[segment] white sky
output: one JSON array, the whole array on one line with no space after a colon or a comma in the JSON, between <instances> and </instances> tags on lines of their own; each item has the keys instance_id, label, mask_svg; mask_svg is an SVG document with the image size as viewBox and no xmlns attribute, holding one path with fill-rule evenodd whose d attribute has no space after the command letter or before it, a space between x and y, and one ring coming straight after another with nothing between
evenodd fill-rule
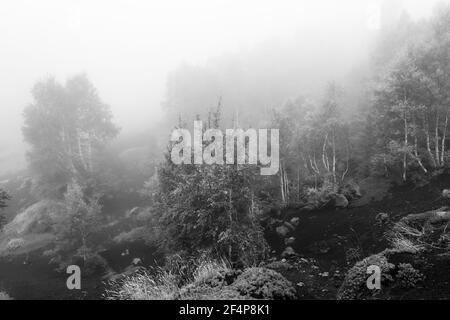
<instances>
[{"instance_id":1,"label":"white sky","mask_svg":"<svg viewBox=\"0 0 450 320\"><path fill-rule=\"evenodd\" d=\"M85 71L98 89L103 100L111 105L116 120L126 133L137 127L149 126L161 115L160 106L164 93L167 74L183 62L204 64L210 58L230 52L243 52L268 39L275 38L287 39L295 35L307 34L310 29L331 30L346 30L353 29L368 32L378 26L378 10L383 0L294 0L290 1L274 0L167 0L161 1L137 0L38 0L1 0L0 13L0 154L16 149L21 143L21 113L25 105L31 101L30 89L37 80L48 75L53 75L63 82L68 76ZM403 4L414 18L424 17L429 15L437 0L406 0Z\"/></svg>"}]
</instances>

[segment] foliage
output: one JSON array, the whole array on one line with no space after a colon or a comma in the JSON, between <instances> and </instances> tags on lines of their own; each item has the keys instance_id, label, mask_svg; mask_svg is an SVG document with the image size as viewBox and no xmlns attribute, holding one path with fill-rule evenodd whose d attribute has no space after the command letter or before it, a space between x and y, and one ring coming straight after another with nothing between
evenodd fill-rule
<instances>
[{"instance_id":1,"label":"foliage","mask_svg":"<svg viewBox=\"0 0 450 320\"><path fill-rule=\"evenodd\" d=\"M10 196L4 190L0 189L0 211L6 207L6 201L10 199ZM2 215L0 215L0 232L6 223L6 220L4 216Z\"/></svg>"},{"instance_id":2,"label":"foliage","mask_svg":"<svg viewBox=\"0 0 450 320\"><path fill-rule=\"evenodd\" d=\"M22 247L25 243L25 240L21 238L14 238L9 241L8 240L7 247L6 247L8 251L12 251L17 250L17 249Z\"/></svg>"},{"instance_id":3,"label":"foliage","mask_svg":"<svg viewBox=\"0 0 450 320\"><path fill-rule=\"evenodd\" d=\"M111 288L106 291L106 298L112 300L174 300L179 294L179 288L172 274L165 272L159 272L155 275L152 275L145 271L126 277L118 283L112 283Z\"/></svg>"},{"instance_id":4,"label":"foliage","mask_svg":"<svg viewBox=\"0 0 450 320\"><path fill-rule=\"evenodd\" d=\"M396 279L399 283L400 286L406 289L414 288L418 284L424 280L424 276L410 264L408 263L400 263L398 266L398 270L396 275Z\"/></svg>"},{"instance_id":5,"label":"foliage","mask_svg":"<svg viewBox=\"0 0 450 320\"><path fill-rule=\"evenodd\" d=\"M73 178L86 179L101 168L97 162L106 143L116 136L118 130L112 122L112 115L108 106L101 101L94 87L83 74L69 79L64 86L51 79L39 82L35 85L32 91L34 102L25 108L23 133L25 141L29 143L31 148L28 154L29 165L37 180L35 186L39 194L54 196L61 194Z\"/></svg>"},{"instance_id":6,"label":"foliage","mask_svg":"<svg viewBox=\"0 0 450 320\"><path fill-rule=\"evenodd\" d=\"M421 36L408 41L386 65L384 76L379 78L378 85L375 91L375 113L377 152L371 157L376 172L383 172L387 176L401 177L402 181L411 180L415 182L423 180L428 175L447 167L448 154L448 130L449 114L450 62L447 54L450 48L450 40L448 36L450 25L448 18L450 5L435 16L431 23L422 28Z\"/></svg>"},{"instance_id":7,"label":"foliage","mask_svg":"<svg viewBox=\"0 0 450 320\"><path fill-rule=\"evenodd\" d=\"M223 288L222 283L214 282L223 274L230 270L223 261L219 262L205 258L200 259L196 261L188 261L184 263L179 260L180 256L174 256L167 261L166 267L160 268L150 271L140 271L135 274L127 276L120 280L109 284L110 286L106 293L107 299L130 300L163 300L186 299L219 299L223 297L239 296L239 294ZM192 268L195 263L196 267Z\"/></svg>"},{"instance_id":8,"label":"foliage","mask_svg":"<svg viewBox=\"0 0 450 320\"><path fill-rule=\"evenodd\" d=\"M99 203L99 196L95 194L87 196L79 183L74 182L68 186L68 189L64 196L64 212L55 218L54 231L56 235L55 247L48 253L53 257L53 261L60 263L63 266L70 263L79 258L87 265L96 266L104 264L99 258L96 253L98 246L96 239L96 233L100 230L101 216L101 206Z\"/></svg>"},{"instance_id":9,"label":"foliage","mask_svg":"<svg viewBox=\"0 0 450 320\"><path fill-rule=\"evenodd\" d=\"M380 253L369 257L355 264L348 272L338 292L338 299L345 300L352 300L362 298L366 296L370 296L377 293L377 290L371 291L367 288L366 282L368 277L367 272L367 268L372 265L378 266L381 271L381 284L392 281L394 280L391 274L395 267L393 264L388 262L388 259L384 253Z\"/></svg>"},{"instance_id":10,"label":"foliage","mask_svg":"<svg viewBox=\"0 0 450 320\"><path fill-rule=\"evenodd\" d=\"M175 300L213 300L264 299L295 299L296 293L291 283L275 271L263 268L251 268L241 271L230 269L227 264L222 261L206 260L200 260L200 264L196 267L189 280L183 283L178 282L180 278L186 277L186 273L175 273L165 268L159 268L152 271L141 271L115 282L111 282L106 294L106 299L133 300ZM184 268L174 268L178 271L187 270Z\"/></svg>"},{"instance_id":11,"label":"foliage","mask_svg":"<svg viewBox=\"0 0 450 320\"><path fill-rule=\"evenodd\" d=\"M218 258L225 257L233 264L238 264L247 266L255 264L265 257L267 250L262 228L259 223L260 209L260 201L258 197L259 177L258 167L246 165L175 165L170 158L171 145L169 151L164 162L158 170L157 182L153 177L153 183L149 183L146 188L149 192L154 204L151 209L154 215L152 227L156 225L160 234L160 247L171 253L184 252L195 256L200 250L208 250ZM213 123L219 123L218 117Z\"/></svg>"},{"instance_id":12,"label":"foliage","mask_svg":"<svg viewBox=\"0 0 450 320\"><path fill-rule=\"evenodd\" d=\"M419 240L424 236L424 231L411 226L404 220L402 220L394 225L391 231L389 232L388 237L392 247L397 251L402 252L417 253L424 250L425 248L424 244Z\"/></svg>"},{"instance_id":13,"label":"foliage","mask_svg":"<svg viewBox=\"0 0 450 320\"><path fill-rule=\"evenodd\" d=\"M289 102L279 111L275 110L271 126L280 129L280 138L281 186L283 202L300 202L304 190L310 188L318 189L324 184L337 190L344 181L350 169L350 157L351 151L350 131L351 125L343 114L344 104L343 91L336 83L330 83L320 104L306 99L299 99Z\"/></svg>"},{"instance_id":14,"label":"foliage","mask_svg":"<svg viewBox=\"0 0 450 320\"><path fill-rule=\"evenodd\" d=\"M2 291L0 291L0 301L1 301L13 300L14 299L10 297L6 292Z\"/></svg>"},{"instance_id":15,"label":"foliage","mask_svg":"<svg viewBox=\"0 0 450 320\"><path fill-rule=\"evenodd\" d=\"M2 209L6 207L7 206L6 203L7 200L10 200L10 197L7 192L1 189L0 190L0 209Z\"/></svg>"},{"instance_id":16,"label":"foliage","mask_svg":"<svg viewBox=\"0 0 450 320\"><path fill-rule=\"evenodd\" d=\"M291 300L296 298L296 292L292 284L282 276L282 275L271 269L259 268L254 267L246 270L240 275L231 286L243 295L249 296L258 299L264 299Z\"/></svg>"}]
</instances>

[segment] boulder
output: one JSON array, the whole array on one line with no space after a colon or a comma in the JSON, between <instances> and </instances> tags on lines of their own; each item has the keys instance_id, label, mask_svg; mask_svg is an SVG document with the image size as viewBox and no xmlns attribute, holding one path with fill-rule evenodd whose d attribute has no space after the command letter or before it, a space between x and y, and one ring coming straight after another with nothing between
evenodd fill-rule
<instances>
[{"instance_id":1,"label":"boulder","mask_svg":"<svg viewBox=\"0 0 450 320\"><path fill-rule=\"evenodd\" d=\"M340 188L340 192L339 193L343 194L347 199L354 200L355 200L362 197L361 191L359 185L353 181L349 181L344 187Z\"/></svg>"},{"instance_id":2,"label":"boulder","mask_svg":"<svg viewBox=\"0 0 450 320\"><path fill-rule=\"evenodd\" d=\"M14 238L9 241L7 245L7 250L13 251L18 249L24 246L25 242L26 241L22 238Z\"/></svg>"},{"instance_id":3,"label":"boulder","mask_svg":"<svg viewBox=\"0 0 450 320\"><path fill-rule=\"evenodd\" d=\"M289 231L294 231L295 229L295 228L292 224L288 222L284 222L283 225L289 229Z\"/></svg>"},{"instance_id":4,"label":"boulder","mask_svg":"<svg viewBox=\"0 0 450 320\"><path fill-rule=\"evenodd\" d=\"M443 189L442 196L445 197L443 198L450 199L450 189L445 189L444 191Z\"/></svg>"},{"instance_id":5,"label":"boulder","mask_svg":"<svg viewBox=\"0 0 450 320\"><path fill-rule=\"evenodd\" d=\"M294 244L296 239L295 237L289 237L291 238L286 238L285 240L285 244L289 246L290 245Z\"/></svg>"},{"instance_id":6,"label":"boulder","mask_svg":"<svg viewBox=\"0 0 450 320\"><path fill-rule=\"evenodd\" d=\"M298 227L298 226L300 222L300 218L296 217L295 217L290 220L290 224L294 226L294 227Z\"/></svg>"},{"instance_id":7,"label":"boulder","mask_svg":"<svg viewBox=\"0 0 450 320\"><path fill-rule=\"evenodd\" d=\"M286 258L291 257L296 255L296 254L293 248L291 247L286 247L286 249L282 252L281 256L283 257L281 258Z\"/></svg>"},{"instance_id":8,"label":"boulder","mask_svg":"<svg viewBox=\"0 0 450 320\"><path fill-rule=\"evenodd\" d=\"M280 226L276 228L276 232L280 238L286 238L290 231L288 227L284 225L283 225L281 226Z\"/></svg>"},{"instance_id":9,"label":"boulder","mask_svg":"<svg viewBox=\"0 0 450 320\"><path fill-rule=\"evenodd\" d=\"M379 213L375 218L378 224L383 225L389 222L390 220L389 214L385 213Z\"/></svg>"},{"instance_id":10,"label":"boulder","mask_svg":"<svg viewBox=\"0 0 450 320\"><path fill-rule=\"evenodd\" d=\"M349 203L349 202L345 196L341 194L338 194L333 197L334 205L337 208L343 208L341 209L348 207Z\"/></svg>"}]
</instances>

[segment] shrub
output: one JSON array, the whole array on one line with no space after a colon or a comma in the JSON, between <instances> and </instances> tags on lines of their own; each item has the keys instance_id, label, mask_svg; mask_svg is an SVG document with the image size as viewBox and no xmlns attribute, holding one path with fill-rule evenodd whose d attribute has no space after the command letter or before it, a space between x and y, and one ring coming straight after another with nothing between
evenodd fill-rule
<instances>
[{"instance_id":1,"label":"shrub","mask_svg":"<svg viewBox=\"0 0 450 320\"><path fill-rule=\"evenodd\" d=\"M110 289L106 290L105 297L111 300L176 300L180 299L195 300L218 300L263 299L295 299L296 292L292 284L280 274L272 270L261 268L249 268L243 272L236 270L229 269L224 262L208 261L204 260L197 268L192 275L192 280L180 286L180 275L174 274L169 271L159 268L152 274L147 271L138 272L132 275L124 276L121 280L109 282Z\"/></svg>"},{"instance_id":2,"label":"shrub","mask_svg":"<svg viewBox=\"0 0 450 320\"><path fill-rule=\"evenodd\" d=\"M418 284L424 280L424 276L410 264L409 263L402 263L398 265L398 271L396 275L396 279L401 287L407 289L414 288Z\"/></svg>"},{"instance_id":3,"label":"shrub","mask_svg":"<svg viewBox=\"0 0 450 320\"><path fill-rule=\"evenodd\" d=\"M0 301L11 300L12 300L14 299L10 297L6 292L2 291L0 291Z\"/></svg>"},{"instance_id":4,"label":"shrub","mask_svg":"<svg viewBox=\"0 0 450 320\"><path fill-rule=\"evenodd\" d=\"M424 232L416 228L411 226L404 221L400 221L394 225L388 236L389 241L392 247L399 252L417 253L421 251L425 248L424 245L419 242L419 239L424 236Z\"/></svg>"},{"instance_id":5,"label":"shrub","mask_svg":"<svg viewBox=\"0 0 450 320\"><path fill-rule=\"evenodd\" d=\"M352 300L365 297L363 295L369 295L373 293L367 288L366 283L368 277L367 268L373 264L381 268L381 282L394 281L390 273L396 266L390 263L384 253L380 253L369 257L355 264L348 272L338 292L338 299L345 300Z\"/></svg>"},{"instance_id":6,"label":"shrub","mask_svg":"<svg viewBox=\"0 0 450 320\"><path fill-rule=\"evenodd\" d=\"M212 280L219 279L223 279L226 273L230 270L224 260L220 262L212 261L202 261L195 271L194 274L194 283L208 283L208 282L213 284Z\"/></svg>"},{"instance_id":7,"label":"shrub","mask_svg":"<svg viewBox=\"0 0 450 320\"><path fill-rule=\"evenodd\" d=\"M101 256L99 254L93 253L88 255L85 262L84 263L84 272L89 275L103 272L108 269L108 264L106 260Z\"/></svg>"},{"instance_id":8,"label":"shrub","mask_svg":"<svg viewBox=\"0 0 450 320\"><path fill-rule=\"evenodd\" d=\"M110 283L111 289L106 290L106 298L110 300L174 300L179 294L179 290L175 276L167 272L161 271L155 275L151 275L146 271L141 271L136 274L125 277L117 283L116 282Z\"/></svg>"},{"instance_id":9,"label":"shrub","mask_svg":"<svg viewBox=\"0 0 450 320\"><path fill-rule=\"evenodd\" d=\"M296 291L291 283L280 274L274 270L263 268L255 268L246 269L231 286L243 295L258 299L269 299L290 300L296 298Z\"/></svg>"},{"instance_id":10,"label":"shrub","mask_svg":"<svg viewBox=\"0 0 450 320\"><path fill-rule=\"evenodd\" d=\"M20 248L25 245L25 240L21 238L14 238L9 241L7 245L7 250L12 251L16 250Z\"/></svg>"},{"instance_id":11,"label":"shrub","mask_svg":"<svg viewBox=\"0 0 450 320\"><path fill-rule=\"evenodd\" d=\"M190 260L183 264L179 255L174 255L169 258L165 268L157 268L151 273L148 271L143 271L123 277L120 281L113 281L109 283L110 289L107 290L105 295L107 299L118 300L163 300L186 299L218 299L221 297L224 299L239 295L231 292L229 288L225 293L220 293L225 282L226 275L229 270L224 262L218 262L204 259L200 261Z\"/></svg>"}]
</instances>

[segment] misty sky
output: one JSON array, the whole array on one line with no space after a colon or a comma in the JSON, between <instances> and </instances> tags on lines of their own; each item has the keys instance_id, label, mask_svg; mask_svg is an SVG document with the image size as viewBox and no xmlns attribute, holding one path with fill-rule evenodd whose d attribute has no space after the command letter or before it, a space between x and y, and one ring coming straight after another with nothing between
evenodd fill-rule
<instances>
[{"instance_id":1,"label":"misty sky","mask_svg":"<svg viewBox=\"0 0 450 320\"><path fill-rule=\"evenodd\" d=\"M167 75L182 63L205 64L211 59L229 53L245 53L262 43L279 39L287 41L292 37L305 37L305 45L310 45L307 40L315 37L311 30L328 35L345 49L346 61L350 61L362 52L367 34L373 33L380 26L379 15L383 0L353 0L233 1L229 0L149 1L90 0L86 1L50 0L3 0L0 7L0 157L6 153L22 149L21 125L22 121L21 114L25 105L31 102L30 89L36 81L48 75L53 75L62 82L70 75L86 72L99 91L101 98L111 106L117 123L127 132L150 126L161 116L161 105L164 95ZM428 16L438 0L406 0L404 6L414 19ZM338 64L341 51L329 53Z\"/></svg>"}]
</instances>

